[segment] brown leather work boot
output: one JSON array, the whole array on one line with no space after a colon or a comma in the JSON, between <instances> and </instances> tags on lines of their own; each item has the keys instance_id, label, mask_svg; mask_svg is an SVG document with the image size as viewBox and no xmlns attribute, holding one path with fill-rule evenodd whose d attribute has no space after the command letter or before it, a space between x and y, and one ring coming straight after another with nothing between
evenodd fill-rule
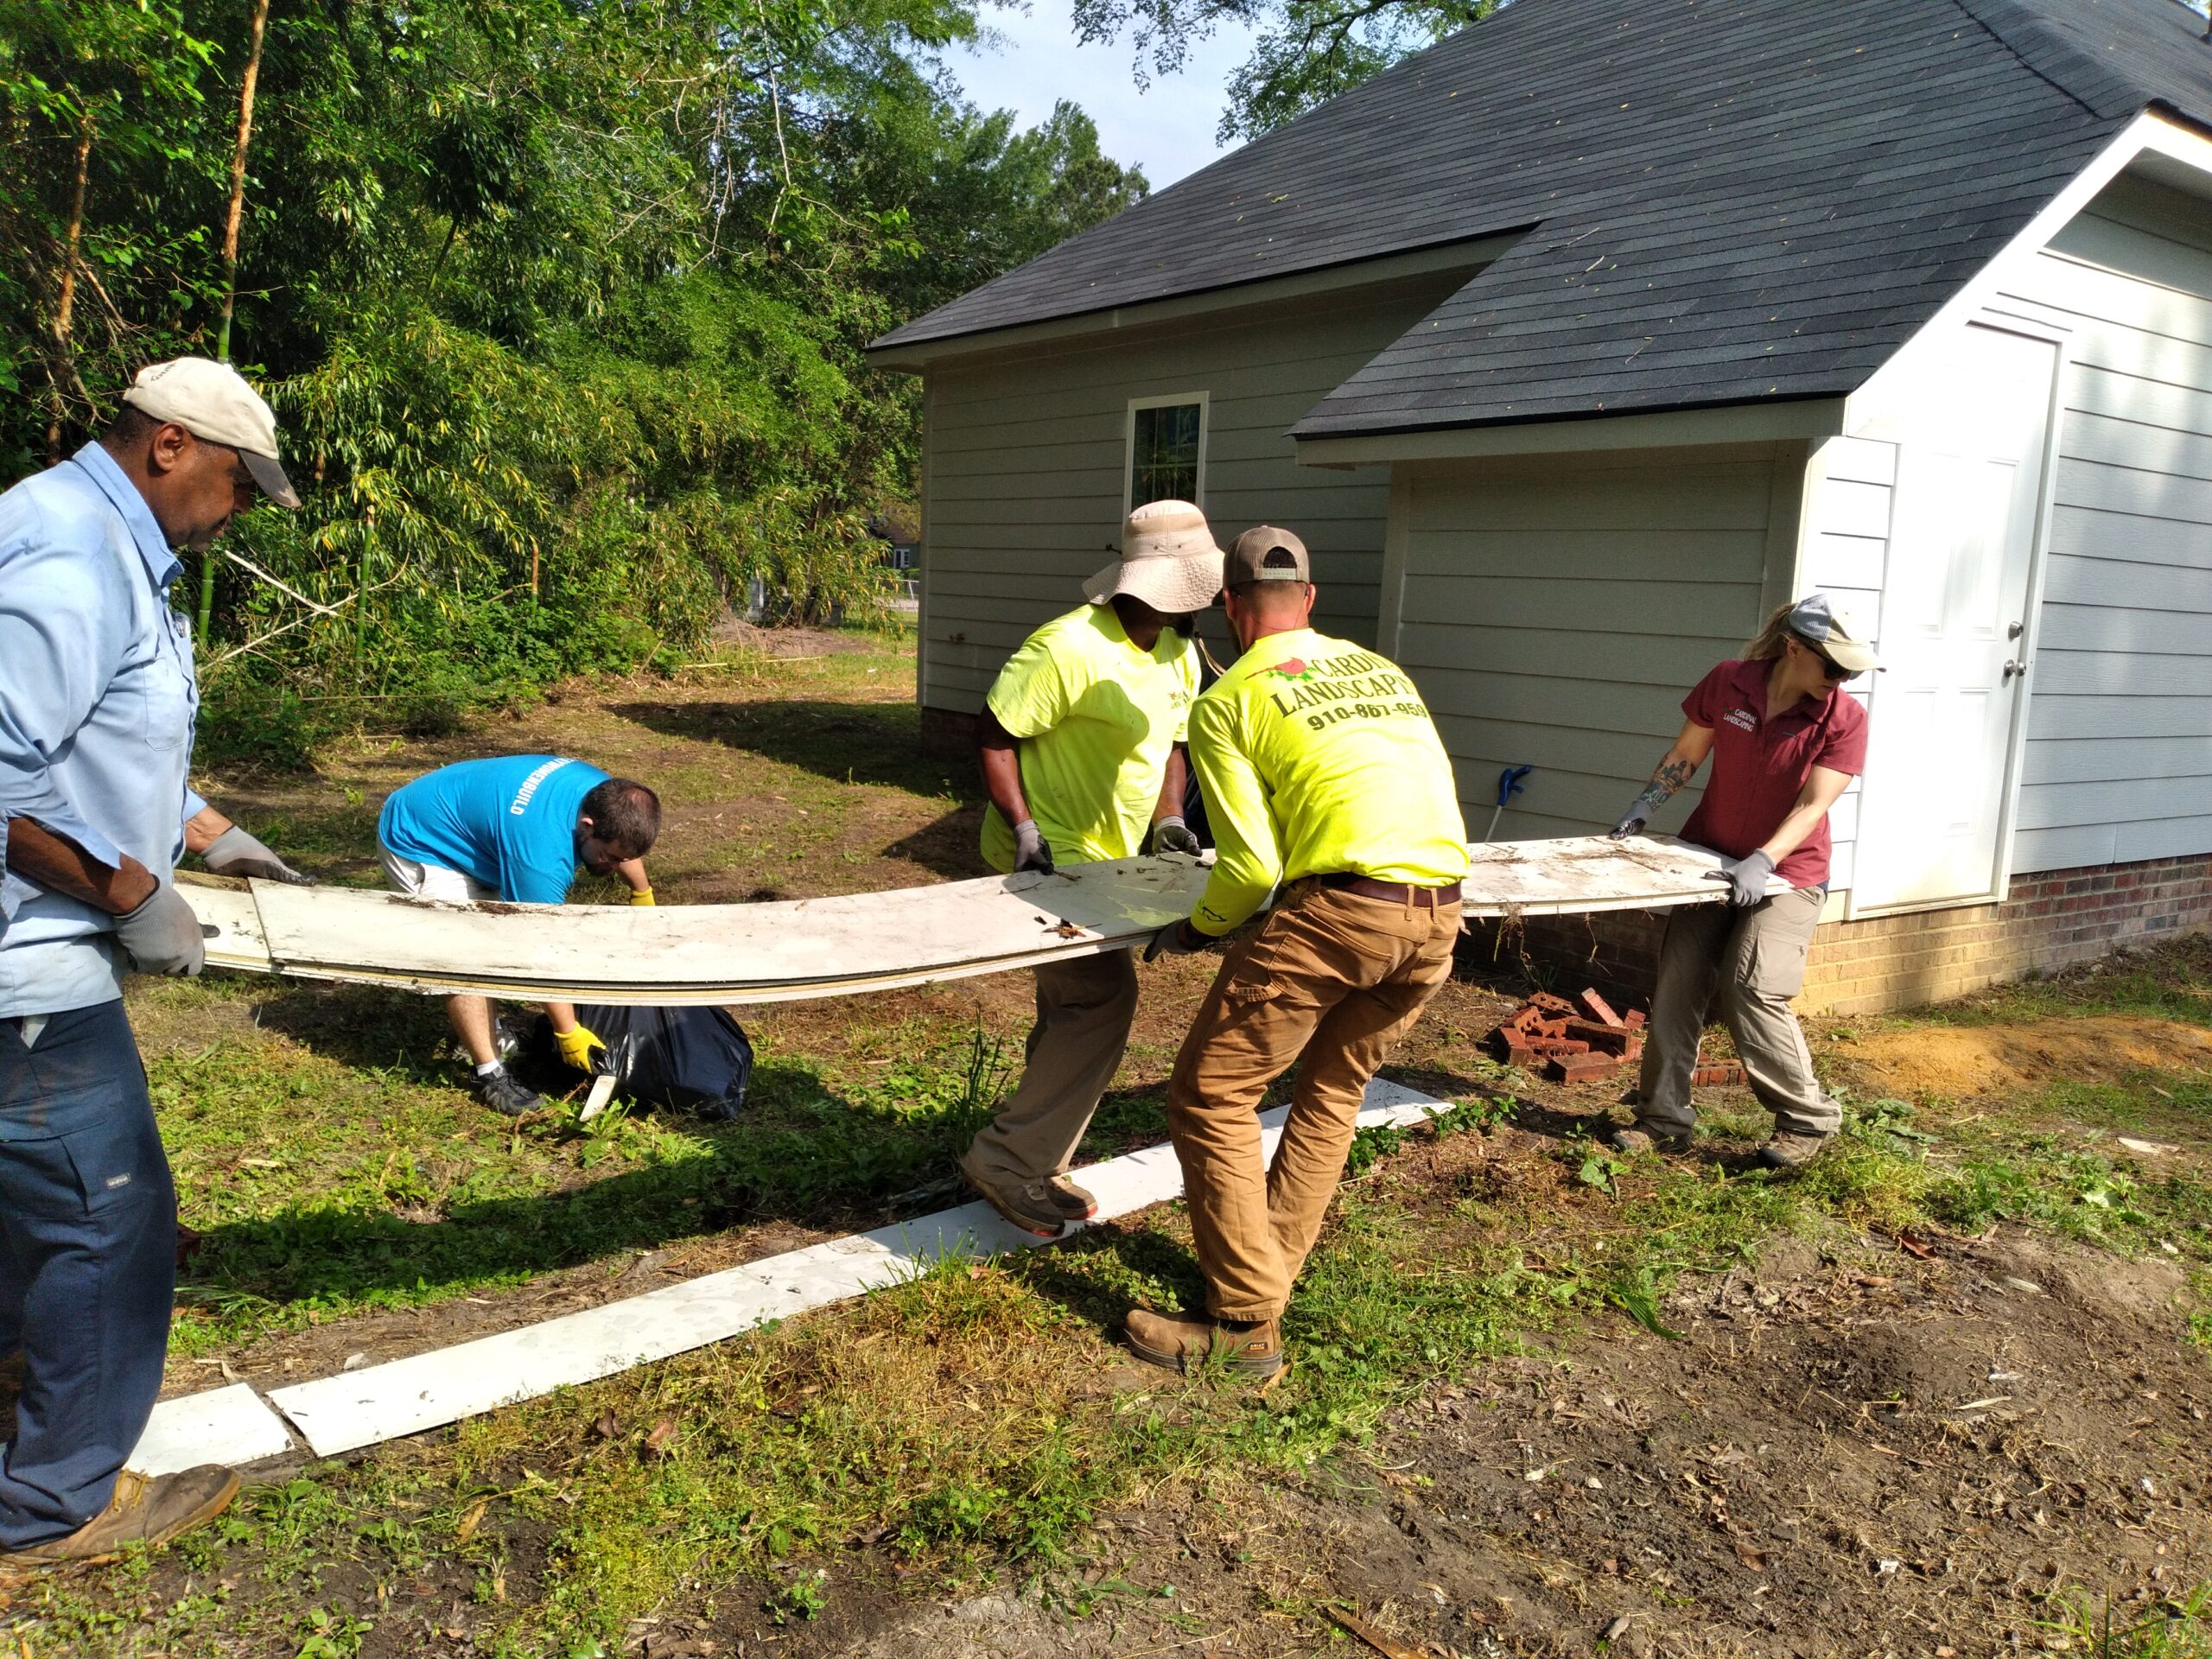
<instances>
[{"instance_id":1,"label":"brown leather work boot","mask_svg":"<svg viewBox=\"0 0 2212 1659\"><path fill-rule=\"evenodd\" d=\"M1239 1376L1262 1378L1274 1375L1283 1367L1279 1320L1270 1319L1234 1330L1211 1319L1168 1316L1138 1308L1126 1315L1125 1328L1128 1345L1136 1357L1152 1364L1187 1373L1197 1370L1212 1356L1221 1356L1226 1370Z\"/></svg>"},{"instance_id":2,"label":"brown leather work boot","mask_svg":"<svg viewBox=\"0 0 2212 1659\"><path fill-rule=\"evenodd\" d=\"M1071 1221L1084 1221L1092 1219L1097 1213L1097 1201L1091 1192L1064 1175L1052 1178L1045 1184L1050 1201L1064 1218Z\"/></svg>"},{"instance_id":3,"label":"brown leather work boot","mask_svg":"<svg viewBox=\"0 0 2212 1659\"><path fill-rule=\"evenodd\" d=\"M1680 1154L1688 1152L1693 1145L1693 1135L1663 1130L1656 1126L1640 1121L1630 1127L1613 1128L1602 1137L1605 1144L1617 1151L1630 1154L1656 1152L1666 1154Z\"/></svg>"},{"instance_id":4,"label":"brown leather work boot","mask_svg":"<svg viewBox=\"0 0 2212 1659\"><path fill-rule=\"evenodd\" d=\"M1834 1140L1834 1135L1777 1130L1759 1154L1760 1162L1767 1167L1778 1170L1794 1170L1804 1167Z\"/></svg>"},{"instance_id":5,"label":"brown leather work boot","mask_svg":"<svg viewBox=\"0 0 2212 1659\"><path fill-rule=\"evenodd\" d=\"M127 1470L119 1476L108 1509L66 1536L0 1554L0 1573L29 1573L70 1564L99 1564L114 1560L131 1545L160 1546L221 1514L234 1499L241 1483L235 1470L210 1464L154 1479Z\"/></svg>"},{"instance_id":6,"label":"brown leather work boot","mask_svg":"<svg viewBox=\"0 0 2212 1659\"><path fill-rule=\"evenodd\" d=\"M1050 1181L1038 1181L1020 1184L980 1178L963 1167L966 1185L1009 1223L1039 1238L1058 1238L1065 1233L1071 1214L1066 1201Z\"/></svg>"}]
</instances>

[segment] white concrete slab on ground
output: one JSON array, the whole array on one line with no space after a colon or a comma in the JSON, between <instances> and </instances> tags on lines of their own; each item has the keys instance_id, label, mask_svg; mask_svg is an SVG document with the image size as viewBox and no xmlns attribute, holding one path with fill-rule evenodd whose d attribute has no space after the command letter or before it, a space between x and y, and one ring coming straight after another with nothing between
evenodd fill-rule
<instances>
[{"instance_id":1,"label":"white concrete slab on ground","mask_svg":"<svg viewBox=\"0 0 2212 1659\"><path fill-rule=\"evenodd\" d=\"M159 1402L126 1467L154 1478L208 1464L239 1465L289 1452L294 1444L281 1418L245 1383L235 1384Z\"/></svg>"},{"instance_id":2,"label":"white concrete slab on ground","mask_svg":"<svg viewBox=\"0 0 2212 1659\"><path fill-rule=\"evenodd\" d=\"M675 1286L444 1349L276 1390L269 1396L319 1455L327 1456L415 1433L736 1336L760 1324L832 1304L891 1284L947 1255L985 1257L1045 1243L1007 1224L985 1205L976 1203L798 1250ZM1172 1147L1160 1144L1073 1173L1097 1197L1102 1221L1180 1196L1181 1171ZM1370 1084L1359 1120L1363 1126L1416 1123L1446 1103L1380 1079ZM1287 1108L1262 1114L1266 1154L1271 1156Z\"/></svg>"}]
</instances>

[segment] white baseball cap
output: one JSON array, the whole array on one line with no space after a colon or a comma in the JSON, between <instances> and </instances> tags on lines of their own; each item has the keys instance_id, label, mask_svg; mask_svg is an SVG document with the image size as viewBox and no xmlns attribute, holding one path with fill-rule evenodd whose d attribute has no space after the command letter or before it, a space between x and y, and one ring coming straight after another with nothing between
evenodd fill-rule
<instances>
[{"instance_id":1,"label":"white baseball cap","mask_svg":"<svg viewBox=\"0 0 2212 1659\"><path fill-rule=\"evenodd\" d=\"M283 507L297 508L301 502L279 462L276 420L270 407L234 368L207 358L185 357L147 366L140 372L122 400L153 419L179 424L203 441L237 449L263 494Z\"/></svg>"},{"instance_id":2,"label":"white baseball cap","mask_svg":"<svg viewBox=\"0 0 2212 1659\"><path fill-rule=\"evenodd\" d=\"M1119 558L1094 575L1084 586L1084 595L1094 604L1104 604L1118 594L1129 594L1165 615L1176 616L1206 609L1222 589L1224 556L1199 508L1191 503L1165 499L1136 507L1124 520Z\"/></svg>"}]
</instances>

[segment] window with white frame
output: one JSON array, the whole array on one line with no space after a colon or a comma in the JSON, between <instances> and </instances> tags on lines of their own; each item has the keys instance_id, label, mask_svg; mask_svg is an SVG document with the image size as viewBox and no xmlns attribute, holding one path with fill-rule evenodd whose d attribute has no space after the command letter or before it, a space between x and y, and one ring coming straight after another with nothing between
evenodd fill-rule
<instances>
[{"instance_id":1,"label":"window with white frame","mask_svg":"<svg viewBox=\"0 0 2212 1659\"><path fill-rule=\"evenodd\" d=\"M1129 403L1126 466L1126 507L1129 509L1160 499L1179 499L1203 505L1207 393L1196 391L1164 397L1134 399Z\"/></svg>"}]
</instances>

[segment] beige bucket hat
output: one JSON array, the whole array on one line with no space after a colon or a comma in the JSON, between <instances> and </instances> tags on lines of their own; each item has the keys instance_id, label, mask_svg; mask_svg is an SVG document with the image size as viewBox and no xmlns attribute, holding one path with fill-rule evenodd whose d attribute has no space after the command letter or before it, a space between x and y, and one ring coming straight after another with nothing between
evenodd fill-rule
<instances>
[{"instance_id":1,"label":"beige bucket hat","mask_svg":"<svg viewBox=\"0 0 2212 1659\"><path fill-rule=\"evenodd\" d=\"M1222 589L1225 557L1200 510L1190 503L1166 499L1136 507L1124 521L1120 558L1092 576L1084 586L1084 595L1094 604L1103 604L1118 594L1128 594L1166 616L1181 615L1209 607Z\"/></svg>"}]
</instances>

